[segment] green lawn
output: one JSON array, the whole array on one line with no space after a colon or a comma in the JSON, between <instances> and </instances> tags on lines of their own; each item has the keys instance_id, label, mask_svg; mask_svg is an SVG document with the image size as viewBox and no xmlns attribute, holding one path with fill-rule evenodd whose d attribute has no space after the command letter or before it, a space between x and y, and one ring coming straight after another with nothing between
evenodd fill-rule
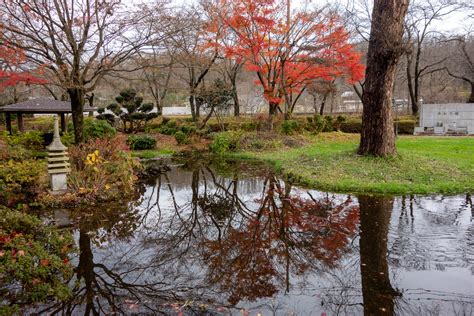
<instances>
[{"instance_id":1,"label":"green lawn","mask_svg":"<svg viewBox=\"0 0 474 316\"><path fill-rule=\"evenodd\" d=\"M410 136L400 137L397 142L398 156L386 159L382 158L364 157L355 155L359 140L358 135L337 133L326 133L316 137L314 142L301 148L290 150L259 153L255 152L240 152L232 155L241 158L255 158L264 160L273 164L277 170L300 184L328 191L358 193L363 192L399 194L412 193L422 194L429 193L458 193L474 191L474 137L416 137Z\"/></svg>"}]
</instances>

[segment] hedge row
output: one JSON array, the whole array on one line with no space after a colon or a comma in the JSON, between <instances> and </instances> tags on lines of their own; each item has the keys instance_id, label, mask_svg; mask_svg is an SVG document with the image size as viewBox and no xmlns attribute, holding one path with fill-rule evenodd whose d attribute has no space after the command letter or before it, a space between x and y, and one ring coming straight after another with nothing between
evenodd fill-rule
<instances>
[{"instance_id":1,"label":"hedge row","mask_svg":"<svg viewBox=\"0 0 474 316\"><path fill-rule=\"evenodd\" d=\"M360 133L362 128L362 120L357 118L358 119L350 119L345 122L344 121L341 125L341 130L342 132L351 133ZM416 125L416 121L414 120L400 120L393 123L395 128L398 122L398 133L401 134L412 134L414 133L414 129Z\"/></svg>"}]
</instances>

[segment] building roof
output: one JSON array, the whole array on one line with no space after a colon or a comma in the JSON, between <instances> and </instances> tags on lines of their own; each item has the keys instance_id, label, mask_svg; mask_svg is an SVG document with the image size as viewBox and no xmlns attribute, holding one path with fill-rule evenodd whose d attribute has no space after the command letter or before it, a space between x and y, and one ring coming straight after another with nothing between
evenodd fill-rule
<instances>
[{"instance_id":1,"label":"building roof","mask_svg":"<svg viewBox=\"0 0 474 316\"><path fill-rule=\"evenodd\" d=\"M19 113L17 112L26 113L71 113L71 103L68 101L63 101L47 99L35 99L13 104L7 105L0 108L0 112L7 112ZM84 105L84 112L88 112L97 110L97 108Z\"/></svg>"}]
</instances>

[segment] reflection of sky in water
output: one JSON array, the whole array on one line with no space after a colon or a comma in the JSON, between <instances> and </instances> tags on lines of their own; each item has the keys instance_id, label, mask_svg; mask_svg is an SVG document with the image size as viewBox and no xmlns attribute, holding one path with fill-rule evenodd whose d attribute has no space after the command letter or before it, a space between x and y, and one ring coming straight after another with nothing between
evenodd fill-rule
<instances>
[{"instance_id":1,"label":"reflection of sky in water","mask_svg":"<svg viewBox=\"0 0 474 316\"><path fill-rule=\"evenodd\" d=\"M450 197L432 196L434 197L394 198L388 230L388 261L391 287L402 292L402 297L395 297L396 310L402 314L421 310L427 312L437 310L440 315L452 314L454 310L465 310L474 299L473 254L473 227L471 206L466 205L465 196ZM173 169L156 180L156 186L147 187L140 209L141 221L133 236L123 239L103 242L99 247L93 246L94 262L102 263L131 283L143 284L160 282L158 288L165 293L171 290L198 301L216 297L225 306L227 295L209 280L203 250L197 236L216 239L219 232L209 218L192 208L193 190L193 172ZM280 292L273 297L260 299L254 302L240 301L237 306L267 313L273 310L281 312L294 311L301 315L319 314L323 311L338 314L363 314L359 246L359 238L355 235L349 242L347 251L333 268L317 262L310 262L311 268L300 275L290 272L290 291L287 295L282 281ZM236 191L245 214L254 214L265 194L265 178L239 175ZM198 196L209 195L228 196L233 189L233 180L208 171L200 171ZM347 195L334 195L292 187L291 196L298 195L305 199L330 199L340 204L347 199ZM235 228L243 227L243 214L232 214L231 226ZM126 291L116 290L126 296ZM373 225L380 225L374 220ZM278 265L279 270L285 265Z\"/></svg>"}]
</instances>

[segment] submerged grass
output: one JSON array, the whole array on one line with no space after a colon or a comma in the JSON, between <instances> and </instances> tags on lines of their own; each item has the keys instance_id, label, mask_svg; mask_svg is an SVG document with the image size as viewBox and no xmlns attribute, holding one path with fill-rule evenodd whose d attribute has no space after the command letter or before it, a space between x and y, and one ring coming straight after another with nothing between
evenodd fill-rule
<instances>
[{"instance_id":1,"label":"submerged grass","mask_svg":"<svg viewBox=\"0 0 474 316\"><path fill-rule=\"evenodd\" d=\"M232 154L233 157L244 158L261 159L271 163L279 171L291 179L301 184L324 190L339 192L404 194L409 193L423 194L432 193L457 193L474 191L474 137L416 137L410 136L400 137L397 142L398 155L390 158L364 157L356 154L359 139L358 135L339 133L324 133L314 138L312 143L300 148L282 151L258 152L247 151Z\"/></svg>"}]
</instances>

